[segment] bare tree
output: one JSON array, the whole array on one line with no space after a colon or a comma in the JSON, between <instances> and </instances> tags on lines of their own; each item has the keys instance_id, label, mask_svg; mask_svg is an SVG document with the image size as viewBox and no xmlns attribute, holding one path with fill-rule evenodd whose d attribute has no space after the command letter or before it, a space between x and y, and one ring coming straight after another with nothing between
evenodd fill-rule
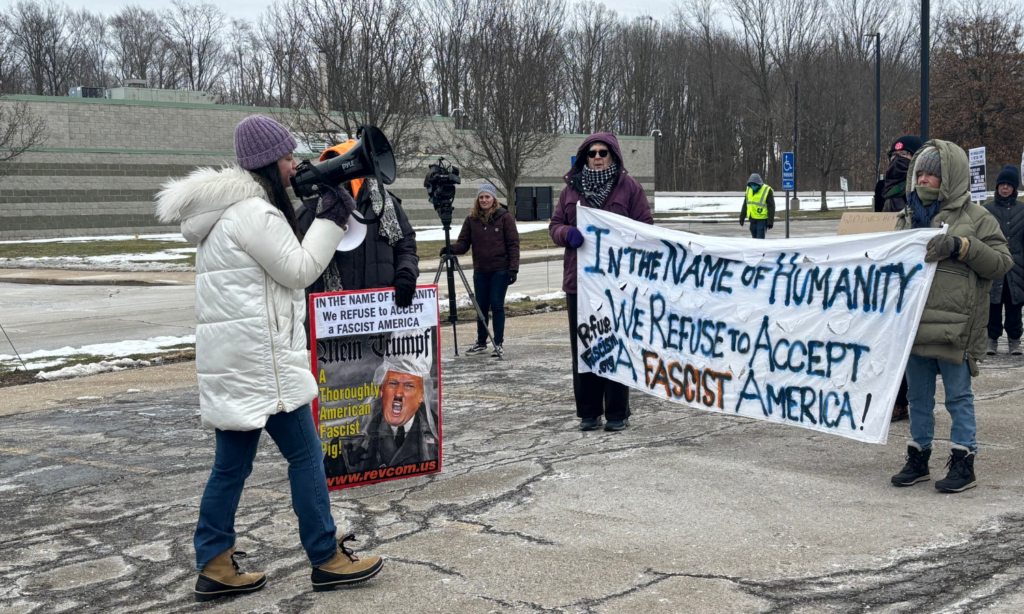
<instances>
[{"instance_id":1,"label":"bare tree","mask_svg":"<svg viewBox=\"0 0 1024 614\"><path fill-rule=\"evenodd\" d=\"M163 16L167 31L165 38L169 50L181 71L185 85L190 89L196 91L214 90L224 70L224 56L222 36L224 15L215 5L207 3L190 3L183 0L172 0L170 9L164 12Z\"/></svg>"},{"instance_id":2,"label":"bare tree","mask_svg":"<svg viewBox=\"0 0 1024 614\"><path fill-rule=\"evenodd\" d=\"M556 90L556 81L560 76L561 51L560 40L564 10L562 3L542 0L502 0L491 4L481 1L474 7L473 18L467 26L470 40L467 67L467 89L463 99L470 130L457 130L440 135L445 147L461 165L473 174L490 180L501 187L514 213L514 190L521 177L535 169L551 147L556 137L557 102L551 92Z\"/></svg>"},{"instance_id":3,"label":"bare tree","mask_svg":"<svg viewBox=\"0 0 1024 614\"><path fill-rule=\"evenodd\" d=\"M465 68L467 60L466 54L468 43L465 25L471 14L471 0L445 0L437 4L432 4L423 10L423 21L427 24L429 51L428 69L432 78L434 91L425 93L433 102L433 109L437 114L447 117L462 106L462 93L465 87Z\"/></svg>"},{"instance_id":4,"label":"bare tree","mask_svg":"<svg viewBox=\"0 0 1024 614\"><path fill-rule=\"evenodd\" d=\"M11 101L0 98L0 179L10 172L13 162L23 155L27 150L41 146L45 138L45 122L40 118L32 114L26 101Z\"/></svg>"},{"instance_id":5,"label":"bare tree","mask_svg":"<svg viewBox=\"0 0 1024 614\"><path fill-rule=\"evenodd\" d=\"M620 31L615 57L617 81L614 90L617 94L617 116L619 120L616 130L628 134L646 134L652 129L651 123L657 110L655 98L661 76L660 68L663 63L659 23L649 16L641 16Z\"/></svg>"},{"instance_id":6,"label":"bare tree","mask_svg":"<svg viewBox=\"0 0 1024 614\"><path fill-rule=\"evenodd\" d=\"M418 149L413 127L426 111L426 106L420 96L426 45L420 29L416 24L416 14L408 0L305 0L303 7L309 18L305 32L315 52L305 54L302 72L306 77L301 83L301 100L314 114L317 132L342 133L353 138L361 125L375 125L386 133L397 153L404 154ZM305 119L301 112L295 115L299 123Z\"/></svg>"},{"instance_id":7,"label":"bare tree","mask_svg":"<svg viewBox=\"0 0 1024 614\"><path fill-rule=\"evenodd\" d=\"M107 21L102 15L91 13L85 9L71 14L69 21L69 29L76 33L81 49L76 73L73 78L80 85L106 87L110 85L110 50L108 44L109 27Z\"/></svg>"},{"instance_id":8,"label":"bare tree","mask_svg":"<svg viewBox=\"0 0 1024 614\"><path fill-rule=\"evenodd\" d=\"M157 13L143 8L137 5L128 5L109 19L110 41L114 72L121 79L143 79L148 81L155 76L152 73L160 50L161 34L164 28L163 22Z\"/></svg>"},{"instance_id":9,"label":"bare tree","mask_svg":"<svg viewBox=\"0 0 1024 614\"><path fill-rule=\"evenodd\" d=\"M23 0L11 6L9 16L9 25L13 43L25 63L32 85L32 91L38 95L66 95L73 75L77 72L83 51L79 33L68 27L71 15L66 6L49 0L43 4L30 0Z\"/></svg>"},{"instance_id":10,"label":"bare tree","mask_svg":"<svg viewBox=\"0 0 1024 614\"><path fill-rule=\"evenodd\" d=\"M568 128L571 132L586 134L596 131L598 126L610 127L614 99L611 94L613 87L613 51L619 26L615 13L601 4L593 5L575 4L565 47L565 79L570 107L569 114L570 122Z\"/></svg>"},{"instance_id":11,"label":"bare tree","mask_svg":"<svg viewBox=\"0 0 1024 614\"><path fill-rule=\"evenodd\" d=\"M989 162L998 168L1005 164L1019 164L1021 145L1024 140L1024 102L1020 93L1024 90L1024 19L1019 11L973 3L948 14L941 23L944 35L935 55L934 90L936 94L932 108L933 130L937 136L955 141L964 148L986 146Z\"/></svg>"},{"instance_id":12,"label":"bare tree","mask_svg":"<svg viewBox=\"0 0 1024 614\"><path fill-rule=\"evenodd\" d=\"M299 103L298 83L301 79L300 70L303 58L312 52L303 35L303 20L292 6L274 2L259 18L257 32L267 58L269 75L267 79L265 96L268 104L290 109Z\"/></svg>"}]
</instances>

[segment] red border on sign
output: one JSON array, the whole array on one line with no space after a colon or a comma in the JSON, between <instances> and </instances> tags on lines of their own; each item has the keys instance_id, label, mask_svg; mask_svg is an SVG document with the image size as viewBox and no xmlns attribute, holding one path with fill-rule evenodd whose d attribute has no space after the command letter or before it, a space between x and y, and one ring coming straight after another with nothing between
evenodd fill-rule
<instances>
[{"instance_id":1,"label":"red border on sign","mask_svg":"<svg viewBox=\"0 0 1024 614\"><path fill-rule=\"evenodd\" d=\"M332 491L389 481L438 473L442 470L443 442L442 393L441 360L440 361L441 350L440 309L438 304L436 309L437 317L437 346L436 350L438 381L437 407L438 415L438 450L437 469L430 471L411 473L393 477L388 477L362 481L357 483L328 486L328 490ZM314 299L322 297L357 294L364 294L372 292L394 291L394 287L340 291L310 294L308 303L309 313L311 371L316 381L320 382L317 366L316 333ZM311 404L315 426L319 434L319 391ZM438 301L438 285L428 285L416 286L416 289L435 289L435 301Z\"/></svg>"}]
</instances>

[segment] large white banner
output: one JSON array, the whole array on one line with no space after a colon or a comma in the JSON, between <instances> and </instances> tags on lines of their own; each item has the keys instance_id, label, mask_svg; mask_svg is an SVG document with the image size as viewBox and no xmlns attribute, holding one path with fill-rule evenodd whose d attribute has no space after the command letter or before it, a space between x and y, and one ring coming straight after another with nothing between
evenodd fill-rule
<instances>
[{"instance_id":1,"label":"large white banner","mask_svg":"<svg viewBox=\"0 0 1024 614\"><path fill-rule=\"evenodd\" d=\"M927 240L945 230L935 229L803 239L769 240L720 238L663 229L597 210L579 207L577 225L586 240L577 255L579 368L668 400L701 409L802 427L873 443L885 443L894 402L936 268L924 262Z\"/></svg>"}]
</instances>

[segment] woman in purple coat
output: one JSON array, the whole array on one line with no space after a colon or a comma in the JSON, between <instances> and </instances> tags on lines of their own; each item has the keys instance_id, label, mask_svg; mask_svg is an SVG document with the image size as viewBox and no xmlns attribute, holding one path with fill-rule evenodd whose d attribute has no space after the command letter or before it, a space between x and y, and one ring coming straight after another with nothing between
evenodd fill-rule
<instances>
[{"instance_id":1,"label":"woman in purple coat","mask_svg":"<svg viewBox=\"0 0 1024 614\"><path fill-rule=\"evenodd\" d=\"M573 166L564 177L565 184L548 230L554 243L565 248L563 283L563 289L566 293L573 363L573 383L577 414L581 420L580 429L586 431L600 429L602 414L606 418L605 431L617 431L628 427L629 407L629 390L626 386L591 373L578 373L576 250L584 243L584 236L576 227L577 207L593 207L648 224L654 224L648 200L641 185L629 175L625 167L617 139L611 133L595 133L585 139L579 149Z\"/></svg>"}]
</instances>

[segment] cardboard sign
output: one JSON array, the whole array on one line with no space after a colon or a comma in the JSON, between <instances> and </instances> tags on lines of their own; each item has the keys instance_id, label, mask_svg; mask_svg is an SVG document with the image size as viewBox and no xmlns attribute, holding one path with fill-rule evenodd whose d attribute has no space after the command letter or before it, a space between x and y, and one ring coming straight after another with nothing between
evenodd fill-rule
<instances>
[{"instance_id":1,"label":"cardboard sign","mask_svg":"<svg viewBox=\"0 0 1024 614\"><path fill-rule=\"evenodd\" d=\"M704 236L655 227L595 209L579 207L576 221L585 241L577 251L579 371L594 373L664 400L706 410L809 429L871 443L885 443L893 406L937 266L924 261L927 242L944 229L925 229L867 235L765 241Z\"/></svg>"},{"instance_id":2,"label":"cardboard sign","mask_svg":"<svg viewBox=\"0 0 1024 614\"><path fill-rule=\"evenodd\" d=\"M411 307L396 307L393 288L312 294L310 300L312 371L318 382L319 394L311 405L321 442L329 490L439 472L441 468L441 406L439 318L437 286L418 286Z\"/></svg>"},{"instance_id":3,"label":"cardboard sign","mask_svg":"<svg viewBox=\"0 0 1024 614\"><path fill-rule=\"evenodd\" d=\"M895 230L899 212L846 212L842 216L837 235L841 236L845 235L887 232Z\"/></svg>"}]
</instances>

